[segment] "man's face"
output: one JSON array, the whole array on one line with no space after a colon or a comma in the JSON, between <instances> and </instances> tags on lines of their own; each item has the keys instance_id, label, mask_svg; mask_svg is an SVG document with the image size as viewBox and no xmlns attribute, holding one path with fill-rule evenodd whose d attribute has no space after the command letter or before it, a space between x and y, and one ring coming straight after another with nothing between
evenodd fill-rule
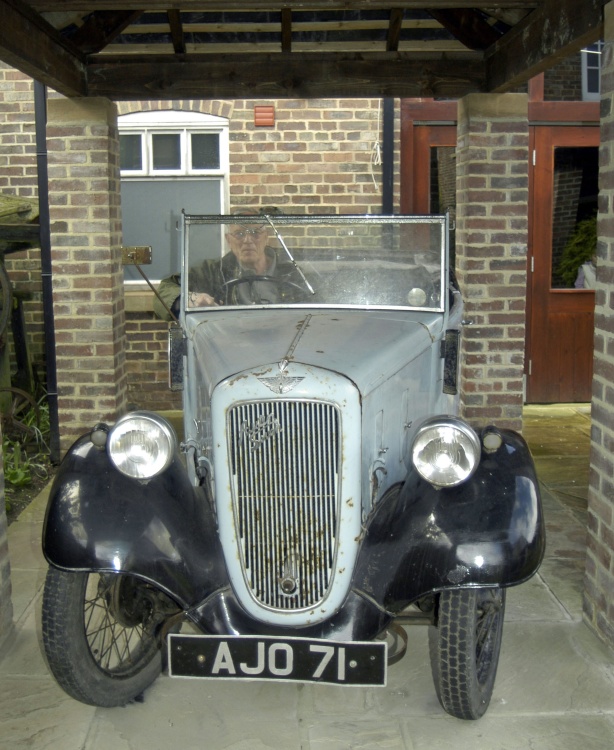
<instances>
[{"instance_id":1,"label":"man's face","mask_svg":"<svg viewBox=\"0 0 614 750\"><path fill-rule=\"evenodd\" d=\"M230 226L229 232L225 235L231 249L243 267L252 269L262 274L267 264L267 260L265 250L268 235L266 229L263 225L257 225L255 224L243 225L238 224Z\"/></svg>"}]
</instances>

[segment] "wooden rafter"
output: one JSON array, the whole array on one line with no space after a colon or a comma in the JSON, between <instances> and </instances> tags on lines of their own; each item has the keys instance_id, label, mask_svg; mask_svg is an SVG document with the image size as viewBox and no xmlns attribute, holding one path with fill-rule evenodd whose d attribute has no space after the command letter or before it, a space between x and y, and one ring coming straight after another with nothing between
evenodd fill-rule
<instances>
[{"instance_id":1,"label":"wooden rafter","mask_svg":"<svg viewBox=\"0 0 614 750\"><path fill-rule=\"evenodd\" d=\"M445 28L470 49L479 50L485 50L497 41L502 36L499 32L486 22L480 13L473 8L440 10L429 9L429 13Z\"/></svg>"},{"instance_id":2,"label":"wooden rafter","mask_svg":"<svg viewBox=\"0 0 614 750\"><path fill-rule=\"evenodd\" d=\"M108 45L128 26L137 20L142 15L142 11L119 11L98 11L91 14L86 21L71 37L71 41L83 54L93 54L103 49Z\"/></svg>"},{"instance_id":3,"label":"wooden rafter","mask_svg":"<svg viewBox=\"0 0 614 750\"><path fill-rule=\"evenodd\" d=\"M176 9L170 9L167 12L174 52L177 54L184 54L186 49L183 26L182 24L180 11Z\"/></svg>"},{"instance_id":4,"label":"wooden rafter","mask_svg":"<svg viewBox=\"0 0 614 750\"><path fill-rule=\"evenodd\" d=\"M281 14L282 18L281 29L281 48L283 53L289 53L292 49L292 11L288 8L283 8Z\"/></svg>"},{"instance_id":5,"label":"wooden rafter","mask_svg":"<svg viewBox=\"0 0 614 750\"><path fill-rule=\"evenodd\" d=\"M388 29L386 45L386 50L390 52L394 52L398 50L401 31L403 23L404 10L401 8L393 8L390 12L389 28Z\"/></svg>"},{"instance_id":6,"label":"wooden rafter","mask_svg":"<svg viewBox=\"0 0 614 750\"><path fill-rule=\"evenodd\" d=\"M19 0L1 0L0 5L0 59L63 94L67 96L80 96L86 94L85 58L75 46L63 39L49 23L27 5Z\"/></svg>"},{"instance_id":7,"label":"wooden rafter","mask_svg":"<svg viewBox=\"0 0 614 750\"><path fill-rule=\"evenodd\" d=\"M544 0L541 6L513 28L486 51L486 65L487 85L488 91L503 92L512 90L549 67L599 39L603 33L602 7L608 0Z\"/></svg>"}]
</instances>

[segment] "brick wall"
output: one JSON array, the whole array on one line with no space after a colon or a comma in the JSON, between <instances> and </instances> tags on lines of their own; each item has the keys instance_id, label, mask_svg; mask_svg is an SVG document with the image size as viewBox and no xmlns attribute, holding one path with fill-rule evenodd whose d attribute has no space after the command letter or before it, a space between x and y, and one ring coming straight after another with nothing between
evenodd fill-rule
<instances>
[{"instance_id":1,"label":"brick wall","mask_svg":"<svg viewBox=\"0 0 614 750\"><path fill-rule=\"evenodd\" d=\"M578 101L582 100L581 54L577 53L561 61L555 66L545 72L544 83L544 98L548 101Z\"/></svg>"},{"instance_id":2,"label":"brick wall","mask_svg":"<svg viewBox=\"0 0 614 750\"><path fill-rule=\"evenodd\" d=\"M584 607L585 619L610 645L614 646L614 3L605 7L605 45L602 56L602 78L600 173L600 194L599 198L597 282L595 293L595 342L592 411L591 451L591 469L589 479L588 522L588 545L585 580Z\"/></svg>"},{"instance_id":3,"label":"brick wall","mask_svg":"<svg viewBox=\"0 0 614 750\"><path fill-rule=\"evenodd\" d=\"M286 100L270 103L275 105L275 126L268 128L254 127L254 105L262 103L249 100L236 102L230 122L231 202L237 204L276 205L286 212L307 213L381 213L381 167L371 165L374 145L381 142L381 114L378 100L360 99Z\"/></svg>"},{"instance_id":4,"label":"brick wall","mask_svg":"<svg viewBox=\"0 0 614 750\"><path fill-rule=\"evenodd\" d=\"M528 214L528 142L527 97L523 94L488 95L476 94L460 100L458 113L456 266L465 301L465 316L472 324L464 327L461 375L461 405L465 417L476 425L495 423L500 426L521 429L522 425Z\"/></svg>"}]
</instances>

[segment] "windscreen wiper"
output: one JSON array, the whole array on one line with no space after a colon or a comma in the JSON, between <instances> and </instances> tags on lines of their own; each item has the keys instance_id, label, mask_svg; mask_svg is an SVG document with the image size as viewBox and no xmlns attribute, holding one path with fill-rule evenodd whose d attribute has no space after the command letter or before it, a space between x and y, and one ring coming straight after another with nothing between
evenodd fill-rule
<instances>
[{"instance_id":1,"label":"windscreen wiper","mask_svg":"<svg viewBox=\"0 0 614 750\"><path fill-rule=\"evenodd\" d=\"M298 265L293 257L281 235L275 226L269 215L264 214L264 217L272 228L275 234L277 239L283 248L292 264L300 276L308 291L313 295L315 292L313 288L308 281L303 272Z\"/></svg>"}]
</instances>

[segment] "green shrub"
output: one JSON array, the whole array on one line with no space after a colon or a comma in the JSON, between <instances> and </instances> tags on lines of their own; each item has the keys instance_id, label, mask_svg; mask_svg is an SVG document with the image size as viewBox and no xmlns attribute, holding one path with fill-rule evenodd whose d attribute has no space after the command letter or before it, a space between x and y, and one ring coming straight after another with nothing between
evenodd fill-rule
<instances>
[{"instance_id":1,"label":"green shrub","mask_svg":"<svg viewBox=\"0 0 614 750\"><path fill-rule=\"evenodd\" d=\"M567 287L573 287L580 267L584 263L588 262L595 253L597 244L597 216L581 221L577 224L574 232L564 248L558 270L560 276Z\"/></svg>"}]
</instances>

